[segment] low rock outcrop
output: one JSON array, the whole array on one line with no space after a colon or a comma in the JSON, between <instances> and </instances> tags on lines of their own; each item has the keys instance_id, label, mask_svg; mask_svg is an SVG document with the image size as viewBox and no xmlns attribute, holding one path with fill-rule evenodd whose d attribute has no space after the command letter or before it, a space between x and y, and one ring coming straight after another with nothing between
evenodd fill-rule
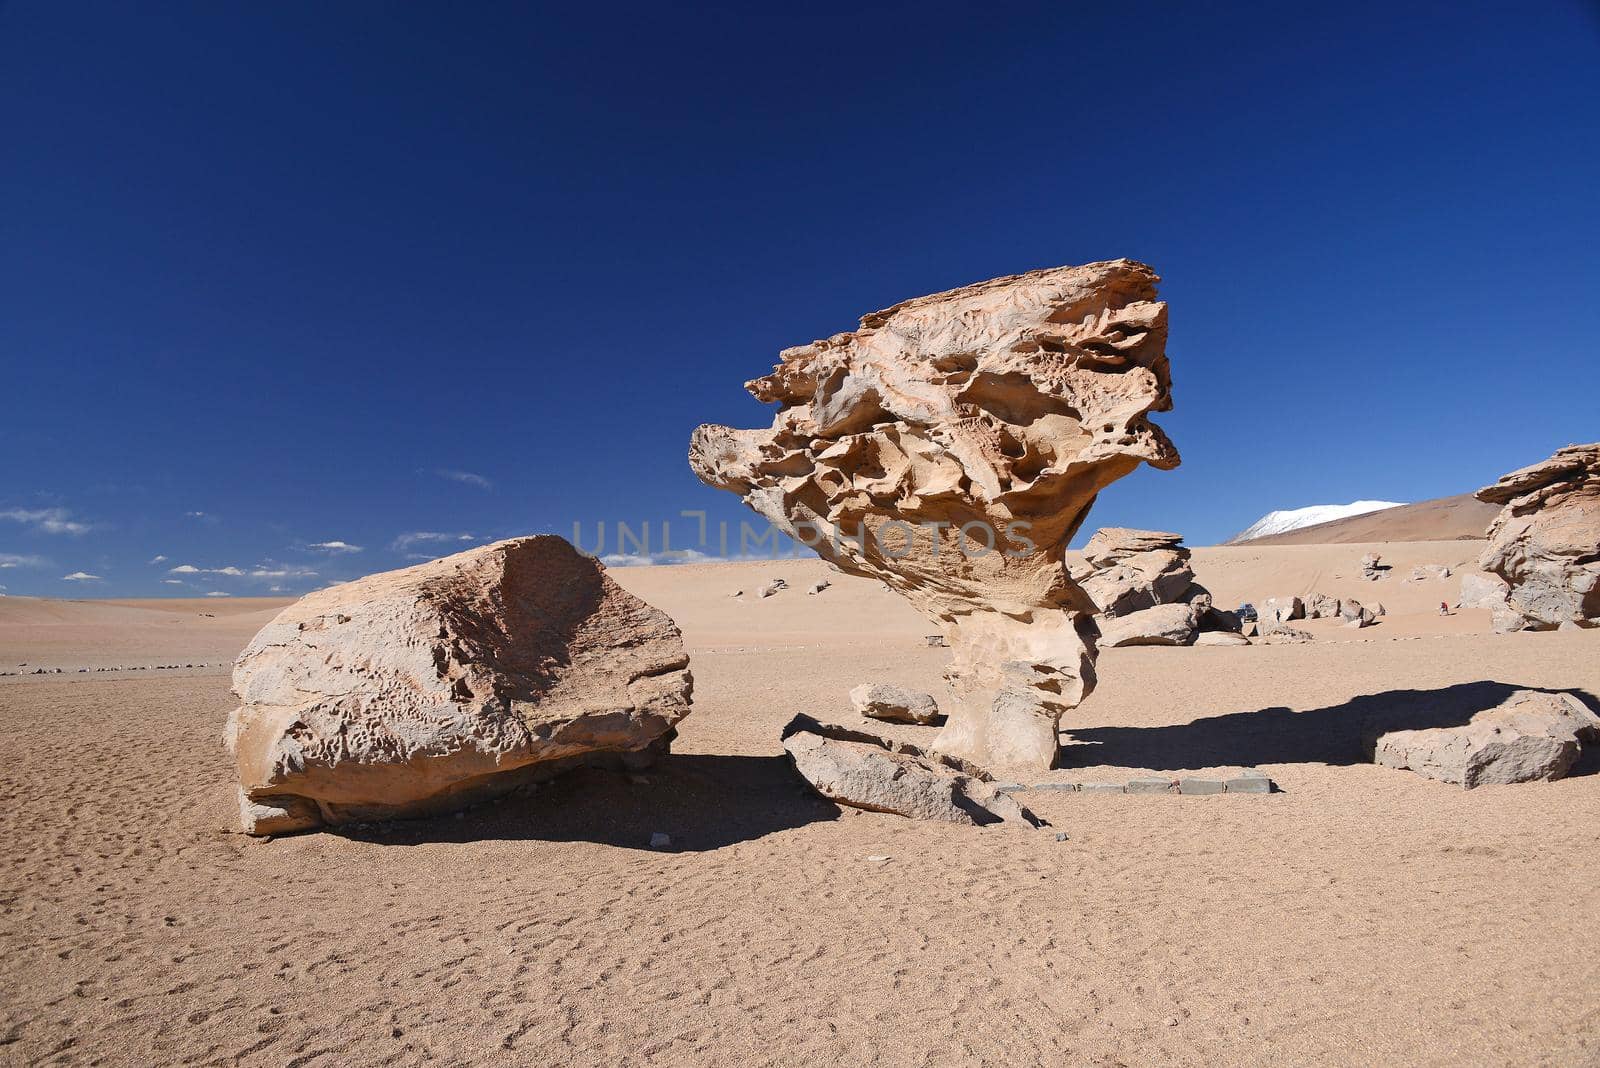
<instances>
[{"instance_id":1,"label":"low rock outcrop","mask_svg":"<svg viewBox=\"0 0 1600 1068\"><path fill-rule=\"evenodd\" d=\"M1377 737L1372 758L1380 765L1413 771L1423 776L1471 788L1481 785L1555 780L1565 775L1579 758L1584 744L1600 741L1600 719L1571 694L1520 690L1498 706L1475 714L1465 726L1390 732Z\"/></svg>"},{"instance_id":2,"label":"low rock outcrop","mask_svg":"<svg viewBox=\"0 0 1600 1068\"><path fill-rule=\"evenodd\" d=\"M1504 579L1509 588L1505 608L1497 608L1496 630L1552 630L1564 622L1582 623L1600 617L1600 443L1566 446L1544 461L1503 476L1496 484L1477 491L1477 499L1504 506L1487 531L1489 543L1479 562L1483 570Z\"/></svg>"},{"instance_id":3,"label":"low rock outcrop","mask_svg":"<svg viewBox=\"0 0 1600 1068\"><path fill-rule=\"evenodd\" d=\"M1178 646L1192 644L1197 636L1199 611L1195 606L1186 604L1165 604L1139 611L1127 616L1101 620L1101 643L1102 647L1144 646L1151 645Z\"/></svg>"},{"instance_id":4,"label":"low rock outcrop","mask_svg":"<svg viewBox=\"0 0 1600 1068\"><path fill-rule=\"evenodd\" d=\"M970 763L856 730L821 723L801 714L785 727L781 741L797 772L822 796L847 806L911 818L981 826L1004 823L1027 827L1038 827L1039 821L1008 794L997 789L990 775Z\"/></svg>"},{"instance_id":5,"label":"low rock outcrop","mask_svg":"<svg viewBox=\"0 0 1600 1068\"><path fill-rule=\"evenodd\" d=\"M1156 298L1157 274L1144 264L1118 260L1006 277L908 301L862 317L858 329L784 351L773 373L746 384L756 399L780 405L770 428L751 430L701 425L690 442L689 464L704 482L730 492L843 571L884 581L942 627L954 652L946 674L957 698L935 746L941 752L993 764L1047 768L1056 758L1059 718L1094 688L1095 603L1064 571L1064 552L1100 491L1144 462L1165 470L1178 464L1177 450L1148 417L1171 406L1165 305Z\"/></svg>"},{"instance_id":6,"label":"low rock outcrop","mask_svg":"<svg viewBox=\"0 0 1600 1068\"><path fill-rule=\"evenodd\" d=\"M863 717L895 722L930 724L937 722L941 717L936 701L931 695L886 684L864 683L851 690L849 696L853 707Z\"/></svg>"},{"instance_id":7,"label":"low rock outcrop","mask_svg":"<svg viewBox=\"0 0 1600 1068\"><path fill-rule=\"evenodd\" d=\"M640 765L666 746L675 725L689 712L692 683L679 631L669 617L618 587L598 563L556 536L508 540L398 571L381 573L309 594L283 611L252 639L235 664L233 687L242 704L231 714L226 738L237 758L244 829L254 834L445 810L602 756Z\"/></svg>"}]
</instances>

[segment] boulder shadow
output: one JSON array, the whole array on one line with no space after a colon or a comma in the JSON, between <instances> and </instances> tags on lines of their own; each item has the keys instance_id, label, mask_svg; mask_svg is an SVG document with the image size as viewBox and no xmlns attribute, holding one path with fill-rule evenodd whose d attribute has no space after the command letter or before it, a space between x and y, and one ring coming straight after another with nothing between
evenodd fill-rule
<instances>
[{"instance_id":1,"label":"boulder shadow","mask_svg":"<svg viewBox=\"0 0 1600 1068\"><path fill-rule=\"evenodd\" d=\"M327 832L355 840L399 846L429 843L503 840L584 841L649 851L652 834L667 833L672 842L665 852L700 852L760 838L772 833L839 818L839 807L815 794L794 771L787 756L668 754L647 770L631 773L580 766L530 791L525 789L466 809L460 814L336 827Z\"/></svg>"},{"instance_id":2,"label":"boulder shadow","mask_svg":"<svg viewBox=\"0 0 1600 1068\"><path fill-rule=\"evenodd\" d=\"M1519 690L1569 693L1599 715L1600 699L1583 690L1556 690L1484 680L1430 690L1394 690L1355 698L1342 704L1296 712L1282 706L1209 717L1183 724L1146 727L1101 726L1067 729L1056 767L1062 768L1099 765L1178 771L1230 765L1247 766L1281 763L1363 764L1371 762L1371 742L1388 731L1461 726L1477 713L1497 705ZM1600 746L1589 746L1569 776L1600 772Z\"/></svg>"}]
</instances>

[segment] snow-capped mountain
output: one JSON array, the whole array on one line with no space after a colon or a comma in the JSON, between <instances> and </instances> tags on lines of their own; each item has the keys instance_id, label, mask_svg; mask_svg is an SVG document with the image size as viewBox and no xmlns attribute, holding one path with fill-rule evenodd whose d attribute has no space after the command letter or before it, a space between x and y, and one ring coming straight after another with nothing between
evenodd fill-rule
<instances>
[{"instance_id":1,"label":"snow-capped mountain","mask_svg":"<svg viewBox=\"0 0 1600 1068\"><path fill-rule=\"evenodd\" d=\"M1349 517L1401 506L1406 502L1357 501L1343 505L1316 505L1295 509L1271 511L1233 538L1231 542L1240 542Z\"/></svg>"}]
</instances>

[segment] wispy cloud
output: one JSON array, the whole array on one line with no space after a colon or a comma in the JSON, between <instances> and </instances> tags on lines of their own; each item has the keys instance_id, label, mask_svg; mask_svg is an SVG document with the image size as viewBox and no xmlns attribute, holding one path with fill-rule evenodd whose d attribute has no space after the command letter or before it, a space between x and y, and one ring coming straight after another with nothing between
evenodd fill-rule
<instances>
[{"instance_id":1,"label":"wispy cloud","mask_svg":"<svg viewBox=\"0 0 1600 1068\"><path fill-rule=\"evenodd\" d=\"M204 595L207 597L211 597L215 598L220 597L232 597L231 593L223 591L209 591Z\"/></svg>"},{"instance_id":2,"label":"wispy cloud","mask_svg":"<svg viewBox=\"0 0 1600 1068\"><path fill-rule=\"evenodd\" d=\"M217 525L220 521L220 517L212 513L200 510L191 510L184 513L185 518L193 520L209 525Z\"/></svg>"},{"instance_id":3,"label":"wispy cloud","mask_svg":"<svg viewBox=\"0 0 1600 1068\"><path fill-rule=\"evenodd\" d=\"M486 491L492 491L494 487L492 481L481 475L463 470L437 468L425 470L426 472L442 478L454 481Z\"/></svg>"},{"instance_id":4,"label":"wispy cloud","mask_svg":"<svg viewBox=\"0 0 1600 1068\"><path fill-rule=\"evenodd\" d=\"M351 544L341 540L333 540L324 542L312 543L308 546L309 549L339 554L356 553L364 551L362 546Z\"/></svg>"},{"instance_id":5,"label":"wispy cloud","mask_svg":"<svg viewBox=\"0 0 1600 1068\"><path fill-rule=\"evenodd\" d=\"M477 536L467 532L441 532L420 531L399 534L391 544L391 549L414 559L432 559L438 552L420 552L426 548L459 550L469 543L480 540Z\"/></svg>"},{"instance_id":6,"label":"wispy cloud","mask_svg":"<svg viewBox=\"0 0 1600 1068\"><path fill-rule=\"evenodd\" d=\"M166 579L161 581L165 584L180 586L188 585L184 581L175 579Z\"/></svg>"},{"instance_id":7,"label":"wispy cloud","mask_svg":"<svg viewBox=\"0 0 1600 1068\"><path fill-rule=\"evenodd\" d=\"M200 568L190 564L182 564L168 570L168 574L212 574L236 577L244 576L246 572L242 569L231 565L220 568Z\"/></svg>"},{"instance_id":8,"label":"wispy cloud","mask_svg":"<svg viewBox=\"0 0 1600 1068\"><path fill-rule=\"evenodd\" d=\"M309 569L292 567L284 565L265 564L249 571L249 577L263 579L303 578L318 577L318 572Z\"/></svg>"},{"instance_id":9,"label":"wispy cloud","mask_svg":"<svg viewBox=\"0 0 1600 1068\"><path fill-rule=\"evenodd\" d=\"M0 519L20 523L34 531L50 534L80 535L92 529L89 524L73 519L70 511L63 508L31 509L14 508L0 511Z\"/></svg>"},{"instance_id":10,"label":"wispy cloud","mask_svg":"<svg viewBox=\"0 0 1600 1068\"><path fill-rule=\"evenodd\" d=\"M49 565L49 560L41 556L20 554L0 553L0 569L5 569L23 567L43 567Z\"/></svg>"},{"instance_id":11,"label":"wispy cloud","mask_svg":"<svg viewBox=\"0 0 1600 1068\"><path fill-rule=\"evenodd\" d=\"M167 561L168 557L167 556L158 554L149 561L150 567Z\"/></svg>"},{"instance_id":12,"label":"wispy cloud","mask_svg":"<svg viewBox=\"0 0 1600 1068\"><path fill-rule=\"evenodd\" d=\"M702 563L724 563L733 561L691 549L686 549L642 554L613 553L602 556L601 561L608 566L626 567Z\"/></svg>"},{"instance_id":13,"label":"wispy cloud","mask_svg":"<svg viewBox=\"0 0 1600 1068\"><path fill-rule=\"evenodd\" d=\"M101 580L101 576L95 575L81 571L77 571L63 576L64 581L84 582L89 581L97 581Z\"/></svg>"}]
</instances>

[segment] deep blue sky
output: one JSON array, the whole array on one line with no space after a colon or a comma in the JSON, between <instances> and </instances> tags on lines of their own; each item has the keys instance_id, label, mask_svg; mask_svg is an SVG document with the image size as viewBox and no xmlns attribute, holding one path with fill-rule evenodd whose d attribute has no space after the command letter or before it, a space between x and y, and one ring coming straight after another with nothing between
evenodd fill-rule
<instances>
[{"instance_id":1,"label":"deep blue sky","mask_svg":"<svg viewBox=\"0 0 1600 1068\"><path fill-rule=\"evenodd\" d=\"M669 519L690 508L736 524L749 513L687 471L685 443L697 422L766 423L771 413L741 391L784 347L853 327L858 314L932 291L1031 268L1131 256L1164 275L1178 406L1161 420L1185 456L1177 472L1141 471L1104 495L1089 525L1153 526L1220 541L1270 509L1367 498L1414 500L1468 490L1571 441L1600 438L1600 15L1583 3L1255 5L886 5L761 16L737 6L309 4L11 2L0 6L0 562L10 594L95 596L294 589L395 565L442 542L395 544L408 531L496 537L586 524ZM176 565L285 574L167 574ZM361 553L310 549L331 540L364 547Z\"/></svg>"}]
</instances>

